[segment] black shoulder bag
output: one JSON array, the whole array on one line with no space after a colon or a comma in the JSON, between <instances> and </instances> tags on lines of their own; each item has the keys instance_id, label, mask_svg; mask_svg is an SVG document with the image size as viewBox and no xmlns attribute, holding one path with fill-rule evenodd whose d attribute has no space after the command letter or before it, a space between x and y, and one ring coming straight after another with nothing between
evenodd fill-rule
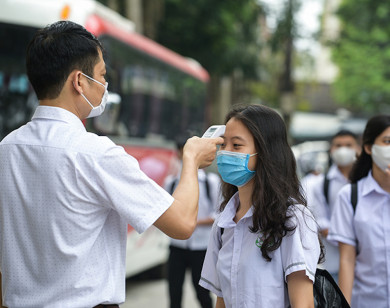
<instances>
[{"instance_id":1,"label":"black shoulder bag","mask_svg":"<svg viewBox=\"0 0 390 308\"><path fill-rule=\"evenodd\" d=\"M340 289L335 281L328 271L321 269L317 268L315 275L315 281L313 285L314 304L316 308L350 308L350 306L346 300Z\"/></svg>"}]
</instances>

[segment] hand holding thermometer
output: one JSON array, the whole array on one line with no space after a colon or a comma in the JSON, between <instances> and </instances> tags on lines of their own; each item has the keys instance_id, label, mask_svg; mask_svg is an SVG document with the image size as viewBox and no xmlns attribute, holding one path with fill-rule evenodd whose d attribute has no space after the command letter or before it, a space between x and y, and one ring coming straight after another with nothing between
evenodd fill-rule
<instances>
[{"instance_id":1,"label":"hand holding thermometer","mask_svg":"<svg viewBox=\"0 0 390 308\"><path fill-rule=\"evenodd\" d=\"M209 127L203 135L202 138L214 138L222 136L225 132L226 125L213 125Z\"/></svg>"}]
</instances>

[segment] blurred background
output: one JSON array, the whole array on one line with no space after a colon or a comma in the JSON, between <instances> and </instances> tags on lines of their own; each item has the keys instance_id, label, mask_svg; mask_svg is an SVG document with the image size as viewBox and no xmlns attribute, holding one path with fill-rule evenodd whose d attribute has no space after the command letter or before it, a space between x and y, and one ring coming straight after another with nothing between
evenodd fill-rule
<instances>
[{"instance_id":1,"label":"blurred background","mask_svg":"<svg viewBox=\"0 0 390 308\"><path fill-rule=\"evenodd\" d=\"M176 0L0 0L0 138L29 120L38 102L25 74L24 60L26 46L36 30L60 19L71 20L81 24L98 37L104 45L110 94L109 103L104 114L85 123L88 130L109 136L139 160L141 168L161 186L168 174L176 172L178 166L174 143L182 135L201 135L210 124L223 124L225 115L234 104L264 104L276 109L284 119L288 129L290 142L297 157L319 157L321 163L327 164L328 139L343 127L361 135L368 118L375 114L390 112L390 26L388 22L390 2L378 0L215 0L180 1ZM166 261L168 240L152 228L139 237L129 225L127 276L133 277ZM164 275L160 267L159 276Z\"/></svg>"}]
</instances>

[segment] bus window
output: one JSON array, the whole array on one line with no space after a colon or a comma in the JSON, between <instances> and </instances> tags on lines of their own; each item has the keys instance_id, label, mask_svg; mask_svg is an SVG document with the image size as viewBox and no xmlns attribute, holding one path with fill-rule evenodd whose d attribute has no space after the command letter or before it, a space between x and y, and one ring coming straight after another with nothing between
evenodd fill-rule
<instances>
[{"instance_id":1,"label":"bus window","mask_svg":"<svg viewBox=\"0 0 390 308\"><path fill-rule=\"evenodd\" d=\"M25 54L28 43L37 29L8 24L0 23L0 42L13 42L1 45L0 52L0 139L4 138L8 133L30 120L33 112L38 103L35 95L28 81L25 71Z\"/></svg>"},{"instance_id":2,"label":"bus window","mask_svg":"<svg viewBox=\"0 0 390 308\"><path fill-rule=\"evenodd\" d=\"M108 68L107 77L109 84L109 90L116 92L121 96L121 104L116 126L117 130L114 134L145 138L143 137L158 135L166 139L174 139L180 131L190 130L195 133L200 133L204 130L206 97L206 84L199 80L175 68L109 36L105 35L99 38L102 42L106 51L105 61ZM99 132L97 126L93 125L95 129Z\"/></svg>"}]
</instances>

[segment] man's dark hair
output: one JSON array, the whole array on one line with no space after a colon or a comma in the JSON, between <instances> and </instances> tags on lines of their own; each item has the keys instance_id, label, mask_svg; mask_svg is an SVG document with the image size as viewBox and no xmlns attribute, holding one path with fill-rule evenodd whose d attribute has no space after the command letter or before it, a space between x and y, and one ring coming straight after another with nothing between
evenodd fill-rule
<instances>
[{"instance_id":1,"label":"man's dark hair","mask_svg":"<svg viewBox=\"0 0 390 308\"><path fill-rule=\"evenodd\" d=\"M38 99L55 99L61 91L68 76L73 70L78 69L82 71L89 76L93 76L93 69L99 60L99 55L98 50L104 51L102 46L96 37L80 25L69 21L59 21L48 26L38 31L29 44L27 50L26 61L27 75L36 93Z\"/></svg>"},{"instance_id":2,"label":"man's dark hair","mask_svg":"<svg viewBox=\"0 0 390 308\"><path fill-rule=\"evenodd\" d=\"M331 143L335 138L345 136L349 136L353 137L357 142L358 138L356 134L348 130L344 129L343 129L339 131L331 138Z\"/></svg>"}]
</instances>

